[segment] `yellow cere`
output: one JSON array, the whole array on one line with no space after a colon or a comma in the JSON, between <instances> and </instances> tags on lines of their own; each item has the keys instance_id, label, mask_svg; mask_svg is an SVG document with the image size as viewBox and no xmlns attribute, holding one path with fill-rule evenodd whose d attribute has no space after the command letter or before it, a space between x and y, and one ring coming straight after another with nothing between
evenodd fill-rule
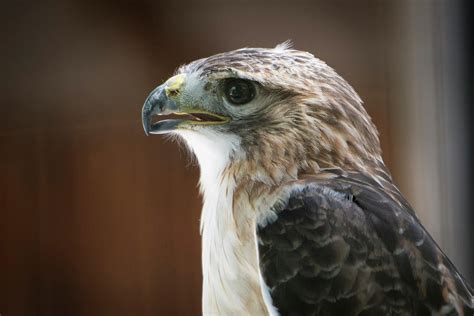
<instances>
[{"instance_id":1,"label":"yellow cere","mask_svg":"<svg viewBox=\"0 0 474 316\"><path fill-rule=\"evenodd\" d=\"M165 92L167 96L167 97L171 97L177 95L185 80L186 76L185 74L180 74L175 76L174 76L167 80L167 83L165 88Z\"/></svg>"}]
</instances>

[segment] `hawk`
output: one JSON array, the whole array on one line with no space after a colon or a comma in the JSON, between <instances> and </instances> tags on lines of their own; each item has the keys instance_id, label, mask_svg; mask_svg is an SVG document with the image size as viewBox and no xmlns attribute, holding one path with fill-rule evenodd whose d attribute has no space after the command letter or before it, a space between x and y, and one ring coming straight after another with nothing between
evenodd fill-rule
<instances>
[{"instance_id":1,"label":"hawk","mask_svg":"<svg viewBox=\"0 0 474 316\"><path fill-rule=\"evenodd\" d=\"M197 60L179 68L175 75L151 92L142 108L142 119L146 134L169 134L183 140L197 158L200 168L200 186L203 197L201 221L203 284L202 308L204 314L237 315L457 315L473 316L474 312L473 290L422 225L413 210L394 184L381 156L378 133L354 89L331 68L308 52L298 51L285 42L274 48L244 48Z\"/></svg>"}]
</instances>

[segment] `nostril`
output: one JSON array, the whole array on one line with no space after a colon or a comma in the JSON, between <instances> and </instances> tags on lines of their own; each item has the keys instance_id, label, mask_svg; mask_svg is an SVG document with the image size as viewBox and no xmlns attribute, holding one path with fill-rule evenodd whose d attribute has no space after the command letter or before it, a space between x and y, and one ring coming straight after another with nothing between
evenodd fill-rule
<instances>
[{"instance_id":1,"label":"nostril","mask_svg":"<svg viewBox=\"0 0 474 316\"><path fill-rule=\"evenodd\" d=\"M179 91L178 89L166 88L165 87L166 93L166 95L169 97L177 97L175 96L179 95Z\"/></svg>"}]
</instances>

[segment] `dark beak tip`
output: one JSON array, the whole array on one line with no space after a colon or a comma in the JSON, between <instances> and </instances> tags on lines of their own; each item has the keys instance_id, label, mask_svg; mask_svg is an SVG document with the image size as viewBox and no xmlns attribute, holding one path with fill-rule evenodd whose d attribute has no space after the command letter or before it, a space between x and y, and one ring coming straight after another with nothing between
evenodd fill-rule
<instances>
[{"instance_id":1,"label":"dark beak tip","mask_svg":"<svg viewBox=\"0 0 474 316\"><path fill-rule=\"evenodd\" d=\"M153 110L153 105L150 100L151 96L150 94L146 99L142 108L142 114L141 112L142 121L142 125L146 136L149 136L149 132L151 127L151 117Z\"/></svg>"},{"instance_id":2,"label":"dark beak tip","mask_svg":"<svg viewBox=\"0 0 474 316\"><path fill-rule=\"evenodd\" d=\"M143 120L143 128L146 136L149 136L150 126L150 122L148 121L148 117L146 120Z\"/></svg>"},{"instance_id":3,"label":"dark beak tip","mask_svg":"<svg viewBox=\"0 0 474 316\"><path fill-rule=\"evenodd\" d=\"M152 118L154 115L167 114L177 109L176 103L168 98L164 89L163 84L154 89L148 96L144 103L142 110L142 122L144 130L146 135L149 136L150 133L155 134L154 126L152 126Z\"/></svg>"},{"instance_id":4,"label":"dark beak tip","mask_svg":"<svg viewBox=\"0 0 474 316\"><path fill-rule=\"evenodd\" d=\"M149 123L150 118L149 117L149 113L147 113L144 111L142 111L142 124L144 131L147 137L149 135L150 125L150 121Z\"/></svg>"}]
</instances>

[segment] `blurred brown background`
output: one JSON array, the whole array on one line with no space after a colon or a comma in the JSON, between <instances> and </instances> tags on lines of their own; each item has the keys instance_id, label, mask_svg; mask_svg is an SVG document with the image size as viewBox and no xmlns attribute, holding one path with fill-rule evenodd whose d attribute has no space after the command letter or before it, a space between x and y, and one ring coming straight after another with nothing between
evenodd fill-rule
<instances>
[{"instance_id":1,"label":"blurred brown background","mask_svg":"<svg viewBox=\"0 0 474 316\"><path fill-rule=\"evenodd\" d=\"M141 105L148 93L165 79L181 64L212 54L245 46L270 47L291 38L298 49L310 51L333 67L356 88L380 131L385 159L401 189L416 209L422 221L468 279L474 279L470 199L469 152L471 136L468 99L472 86L467 68L471 56L467 42L471 37L468 28L468 1L379 0L341 1L242 0L228 1L71 1L30 1L2 2L1 52L2 78L0 141L0 315L195 315L200 313L201 287L199 217L201 203L197 190L198 170L179 147L157 136L145 137L140 120Z\"/></svg>"}]
</instances>

